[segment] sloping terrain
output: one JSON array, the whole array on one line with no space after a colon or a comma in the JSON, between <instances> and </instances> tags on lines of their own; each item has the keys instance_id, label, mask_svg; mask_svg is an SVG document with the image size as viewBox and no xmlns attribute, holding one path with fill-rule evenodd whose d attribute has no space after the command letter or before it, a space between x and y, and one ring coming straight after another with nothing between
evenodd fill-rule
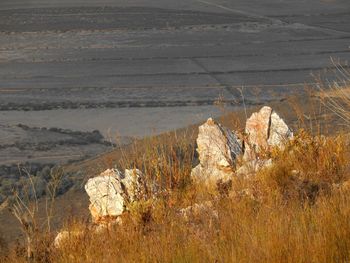
<instances>
[{"instance_id":1,"label":"sloping terrain","mask_svg":"<svg viewBox=\"0 0 350 263\"><path fill-rule=\"evenodd\" d=\"M7 1L0 2L0 123L2 128L15 132L14 125L23 124L32 127L60 128L86 132L98 130L108 139L116 136L144 136L182 127L204 119L210 115L218 116L219 111L213 106L219 97L232 106L241 106L243 96L247 105L280 99L290 94L300 94L304 89L304 82L315 82L311 74L318 75L325 68L334 68L329 58L341 58L344 65L349 56L349 18L350 7L347 1L265 1L203 1L199 0L185 1L106 1L38 1ZM333 74L323 73L330 79Z\"/></svg>"},{"instance_id":2,"label":"sloping terrain","mask_svg":"<svg viewBox=\"0 0 350 263\"><path fill-rule=\"evenodd\" d=\"M6 167L0 171L8 171L7 166L25 162L60 163L87 158L114 149L106 141L118 144L128 144L131 137L142 137L180 128L222 113L216 105L218 100L224 102L229 110L242 109L243 101L248 106L273 101L284 106L285 98L291 95L304 95L305 83L314 83L314 76L322 74L324 79L331 80L336 78L336 68L329 59L341 58L340 64L348 67L346 62L350 57L349 47L350 33L350 3L346 0L323 1L319 0L301 1L273 0L235 1L217 0L207 1L139 0L133 1L97 0L2 0L0 5L0 163ZM72 171L82 170L88 177L120 160L121 151L113 151L104 155L66 167ZM79 191L60 197L60 212L68 210L70 200L85 200L83 194ZM1 215L1 225L6 236L14 238L13 221L7 215ZM94 130L98 130L105 138L90 140ZM80 215L80 208L71 208ZM79 206L87 209L85 204Z\"/></svg>"},{"instance_id":3,"label":"sloping terrain","mask_svg":"<svg viewBox=\"0 0 350 263\"><path fill-rule=\"evenodd\" d=\"M136 157L136 153L142 154L148 150L154 144L161 144L164 142L175 141L175 138L182 138L186 143L191 144L195 141L198 133L198 123L183 129L136 141L132 144L121 147L80 162L76 162L63 166L64 171L69 174L76 175L76 184L68 191L63 194L58 196L55 202L53 218L53 223L54 229L59 229L68 220L73 216L80 219L88 220L89 216L88 203L89 205L88 197L83 188L84 183L91 177L98 175L104 170L118 166L126 160L129 161ZM330 111L320 106L318 101L310 100L303 100L300 105L290 102L269 104L280 113L293 130L303 128L311 132L334 135L344 129L342 121ZM21 235L20 226L16 220L10 212L5 209L0 214L0 232L5 239L9 242L13 241ZM222 124L231 129L243 129L246 120L246 116L259 109L259 107L252 107L247 109L247 112L240 110L236 112L227 114L218 118ZM39 216L42 220L46 220L46 203L45 197L40 199L39 204ZM303 116L298 116L298 109L302 112Z\"/></svg>"}]
</instances>

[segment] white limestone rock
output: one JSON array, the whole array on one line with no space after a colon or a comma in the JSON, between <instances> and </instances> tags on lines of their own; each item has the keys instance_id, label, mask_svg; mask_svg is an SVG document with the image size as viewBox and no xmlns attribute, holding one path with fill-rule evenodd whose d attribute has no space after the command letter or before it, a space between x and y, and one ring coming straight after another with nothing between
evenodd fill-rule
<instances>
[{"instance_id":1,"label":"white limestone rock","mask_svg":"<svg viewBox=\"0 0 350 263\"><path fill-rule=\"evenodd\" d=\"M99 175L99 176L89 179L85 186L85 189L90 198L90 210L94 223L103 224L109 223L116 220L126 209L127 204L131 202L138 201L142 198L145 199L147 196L147 188L145 178L142 172L137 169L126 169L123 175L118 169L108 169ZM151 188L151 190L155 187Z\"/></svg>"},{"instance_id":2,"label":"white limestone rock","mask_svg":"<svg viewBox=\"0 0 350 263\"><path fill-rule=\"evenodd\" d=\"M291 130L284 121L276 112L272 111L270 125L269 137L267 142L269 146L277 146L281 147L285 141L290 139L294 136Z\"/></svg>"},{"instance_id":3,"label":"white limestone rock","mask_svg":"<svg viewBox=\"0 0 350 263\"><path fill-rule=\"evenodd\" d=\"M126 169L124 174L124 178L121 181L125 188L128 197L130 202L136 201L140 199L146 190L146 187L143 174L140 170L136 169Z\"/></svg>"},{"instance_id":4,"label":"white limestone rock","mask_svg":"<svg viewBox=\"0 0 350 263\"><path fill-rule=\"evenodd\" d=\"M121 174L118 170L114 169L109 169L96 177L89 179L85 186L85 189L90 198L90 211L94 222L98 222L108 218L115 218L122 214L124 210L124 205L123 188L121 182Z\"/></svg>"},{"instance_id":5,"label":"white limestone rock","mask_svg":"<svg viewBox=\"0 0 350 263\"><path fill-rule=\"evenodd\" d=\"M216 180L221 179L229 179L233 174L233 169L237 158L242 152L242 144L237 135L228 129L217 123L213 119L209 118L204 124L199 127L199 132L197 140L197 150L199 157L200 164L192 169L192 176L197 179L211 180L212 179Z\"/></svg>"},{"instance_id":6,"label":"white limestone rock","mask_svg":"<svg viewBox=\"0 0 350 263\"><path fill-rule=\"evenodd\" d=\"M82 231L70 231L62 230L64 231L60 231L56 236L54 240L54 247L59 249L60 248L68 241L66 240L77 239L78 239L82 237L83 233Z\"/></svg>"},{"instance_id":7,"label":"white limestone rock","mask_svg":"<svg viewBox=\"0 0 350 263\"><path fill-rule=\"evenodd\" d=\"M249 161L258 159L257 154L264 150L269 150L269 148L275 146L282 147L286 140L288 140L293 137L293 133L280 116L271 108L265 105L259 112L253 113L246 123L245 131L248 137L245 144L244 160Z\"/></svg>"}]
</instances>

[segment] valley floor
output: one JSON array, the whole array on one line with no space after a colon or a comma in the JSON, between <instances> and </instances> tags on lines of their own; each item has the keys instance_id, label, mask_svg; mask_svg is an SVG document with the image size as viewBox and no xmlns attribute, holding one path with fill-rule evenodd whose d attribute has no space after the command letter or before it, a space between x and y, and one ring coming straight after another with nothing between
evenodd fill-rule
<instances>
[{"instance_id":1,"label":"valley floor","mask_svg":"<svg viewBox=\"0 0 350 263\"><path fill-rule=\"evenodd\" d=\"M347 0L323 1L319 0L301 1L263 1L259 0L213 1L193 0L189 1L155 0L140 1L94 0L48 1L41 0L31 1L16 0L0 2L0 135L0 164L10 164L22 162L59 163L87 158L108 150L105 146L87 142L83 145L74 145L66 142L56 147L51 135L37 131L37 137L20 129L16 125L21 124L34 128L38 127L66 129L76 132L91 132L98 129L108 142L118 136L124 141L130 137L152 135L186 126L203 120L210 116L216 117L220 113L215 105L219 97L234 109L243 105L254 105L282 99L292 94L305 94L305 82L314 88L315 78L319 74L328 81L336 78L331 58L341 60L340 64L345 65L350 56L349 43L350 6ZM45 137L47 141L45 148L22 151L23 141L32 136L34 141Z\"/></svg>"}]
</instances>

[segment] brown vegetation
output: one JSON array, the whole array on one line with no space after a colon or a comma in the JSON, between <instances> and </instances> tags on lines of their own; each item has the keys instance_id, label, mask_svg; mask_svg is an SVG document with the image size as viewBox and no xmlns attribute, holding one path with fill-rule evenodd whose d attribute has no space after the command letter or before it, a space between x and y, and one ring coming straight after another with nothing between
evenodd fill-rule
<instances>
[{"instance_id":1,"label":"brown vegetation","mask_svg":"<svg viewBox=\"0 0 350 263\"><path fill-rule=\"evenodd\" d=\"M214 185L202 185L191 180L190 173L196 162L194 139L196 134L183 132L146 139L141 144L137 141L125 152L121 150L117 158L111 154L106 154L102 167L137 168L143 171L148 180L156 182L162 188L157 199L150 199L145 192L145 201L130 204L127 212L122 215L122 224L112 226L104 232L91 231L91 223L76 217L67 221L64 228L71 234L59 249L52 244L56 233L52 231L36 231L31 248L31 262L214 262L350 262L350 204L349 137L347 133L337 131L326 137L320 134L325 131L321 124L313 122L323 111L318 106L312 108L308 116L293 103L294 111L298 113L297 123L300 128L295 137L284 145L283 149L274 149L268 153L274 164L261 170L255 175L248 178L233 177L232 182L219 182ZM0 239L1 262L28 262L25 244L20 243L7 247ZM334 93L324 93L322 98L325 105L339 115L339 111L348 113L347 96L334 96ZM190 217L181 217L181 209L196 204L211 204L200 213L191 213ZM230 127L240 124L238 119ZM330 104L336 99L338 104Z\"/></svg>"},{"instance_id":2,"label":"brown vegetation","mask_svg":"<svg viewBox=\"0 0 350 263\"><path fill-rule=\"evenodd\" d=\"M285 146L283 151L277 150L272 153L274 166L261 171L255 176L248 179L235 178L230 186L220 184L211 186L202 186L191 182L189 175L192 167L194 147L181 137L174 140L157 142L152 140L141 152L135 147L133 154L126 156L119 165L141 167L147 176L151 176L163 186L164 191L159 199L141 202L129 208L129 212L122 216L123 225L111 227L105 234L93 233L85 222L75 219L67 222L66 229L73 232L71 236L59 250L52 246L54 233L39 233L33 248L33 261L38 262L225 262L347 262L350 258L350 189L343 183L349 180L348 163L349 157L348 142L345 136L327 137L310 135L304 131L300 131L296 137ZM179 216L179 209L195 203L200 203L211 200L213 210L217 211L218 218L209 213L195 214L189 221ZM25 251L21 244L10 248L3 260L10 262L26 262ZM77 229L82 230L84 235L73 235Z\"/></svg>"}]
</instances>

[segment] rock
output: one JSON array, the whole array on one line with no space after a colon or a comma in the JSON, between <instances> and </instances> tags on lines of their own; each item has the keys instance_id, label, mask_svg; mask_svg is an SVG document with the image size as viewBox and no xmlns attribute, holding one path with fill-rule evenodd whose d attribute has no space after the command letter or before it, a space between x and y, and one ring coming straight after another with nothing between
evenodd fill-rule
<instances>
[{"instance_id":1,"label":"rock","mask_svg":"<svg viewBox=\"0 0 350 263\"><path fill-rule=\"evenodd\" d=\"M206 216L212 219L218 219L218 213L217 211L213 209L213 205L212 202L208 201L203 203L197 204L197 203L191 206L184 208L180 209L179 213L185 220L186 221L191 221L199 217L201 218Z\"/></svg>"},{"instance_id":2,"label":"rock","mask_svg":"<svg viewBox=\"0 0 350 263\"><path fill-rule=\"evenodd\" d=\"M126 169L124 174L124 178L121 181L124 186L130 202L136 201L142 199L142 197L144 197L146 191L146 182L145 184L144 176L140 170L136 169Z\"/></svg>"},{"instance_id":3,"label":"rock","mask_svg":"<svg viewBox=\"0 0 350 263\"><path fill-rule=\"evenodd\" d=\"M248 176L253 175L260 170L264 168L270 167L272 164L272 160L270 159L266 160L254 159L256 160L252 160L244 162L242 166L239 167L236 171L236 175L243 176Z\"/></svg>"},{"instance_id":4,"label":"rock","mask_svg":"<svg viewBox=\"0 0 350 263\"><path fill-rule=\"evenodd\" d=\"M250 118L246 121L246 126L245 130L248 135L248 144L247 146L255 147L255 150L258 151L262 148L266 148L267 146L267 142L269 134L270 121L272 110L271 108L266 106L262 108L259 112L253 113Z\"/></svg>"},{"instance_id":5,"label":"rock","mask_svg":"<svg viewBox=\"0 0 350 263\"><path fill-rule=\"evenodd\" d=\"M147 181L144 174L140 170L136 169L126 169L124 173L123 179L121 181L126 193L129 202L133 202L142 200L146 200L151 198L155 198L161 193L159 185L156 182L149 179Z\"/></svg>"},{"instance_id":6,"label":"rock","mask_svg":"<svg viewBox=\"0 0 350 263\"><path fill-rule=\"evenodd\" d=\"M103 222L99 224L93 225L92 229L90 230L97 234L102 234L111 229L114 227L122 225L123 221L121 217L119 217L112 221L104 222Z\"/></svg>"},{"instance_id":7,"label":"rock","mask_svg":"<svg viewBox=\"0 0 350 263\"><path fill-rule=\"evenodd\" d=\"M115 219L117 220L109 221L105 221L98 224L89 225L83 230L73 230L69 231L65 230L61 230L56 236L53 244L55 248L60 248L70 240L74 240L73 241L81 239L84 235L85 234L89 233L96 234L104 234L111 229L122 224L122 219L123 218L119 217Z\"/></svg>"},{"instance_id":8,"label":"rock","mask_svg":"<svg viewBox=\"0 0 350 263\"><path fill-rule=\"evenodd\" d=\"M76 239L80 238L83 234L83 232L81 231L69 231L63 230L58 233L54 240L54 247L57 248L61 248L67 241L68 240L72 239Z\"/></svg>"},{"instance_id":9,"label":"rock","mask_svg":"<svg viewBox=\"0 0 350 263\"><path fill-rule=\"evenodd\" d=\"M236 159L242 152L242 144L238 138L238 136L228 129L220 125L210 118L205 123L199 127L199 132L197 140L197 150L199 157L200 164L193 169L191 174L194 178L207 180L229 179L233 174L233 169Z\"/></svg>"},{"instance_id":10,"label":"rock","mask_svg":"<svg viewBox=\"0 0 350 263\"><path fill-rule=\"evenodd\" d=\"M285 142L293 137L293 134L291 130L280 116L274 111L272 111L270 124L269 137L267 143L270 146L277 146L282 147Z\"/></svg>"},{"instance_id":11,"label":"rock","mask_svg":"<svg viewBox=\"0 0 350 263\"><path fill-rule=\"evenodd\" d=\"M126 169L124 174L116 169L108 169L99 175L99 176L89 179L85 186L85 189L90 198L90 204L89 208L92 216L93 222L99 224L108 224L117 220L117 217L121 215L126 209L126 205L131 202L138 201L147 197L147 188L144 176L140 170L136 169Z\"/></svg>"},{"instance_id":12,"label":"rock","mask_svg":"<svg viewBox=\"0 0 350 263\"><path fill-rule=\"evenodd\" d=\"M123 213L124 209L124 203L123 188L121 182L121 174L118 170L114 169L108 169L99 176L89 179L85 186L85 189L88 194L90 198L90 204L89 208L94 222L96 223L107 220L114 219Z\"/></svg>"},{"instance_id":13,"label":"rock","mask_svg":"<svg viewBox=\"0 0 350 263\"><path fill-rule=\"evenodd\" d=\"M258 153L268 149L274 146L282 147L285 141L293 137L293 134L282 118L274 111L269 106L264 106L259 112L253 113L246 123L245 131L247 135L247 140L245 141L245 145L244 160L254 160L258 159Z\"/></svg>"}]
</instances>

